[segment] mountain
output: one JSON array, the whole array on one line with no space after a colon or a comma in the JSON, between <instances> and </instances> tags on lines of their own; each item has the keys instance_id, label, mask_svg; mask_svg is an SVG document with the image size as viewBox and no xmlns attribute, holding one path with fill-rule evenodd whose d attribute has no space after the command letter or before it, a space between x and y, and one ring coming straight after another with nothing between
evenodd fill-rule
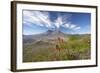
<instances>
[{"instance_id":1,"label":"mountain","mask_svg":"<svg viewBox=\"0 0 100 73\"><path fill-rule=\"evenodd\" d=\"M40 34L32 35L23 35L23 42L25 43L29 42L27 43L30 43L34 41L35 42L41 40L52 39L56 39L58 37L64 37L68 35L58 30L54 31L55 30L48 30L45 32Z\"/></svg>"},{"instance_id":2,"label":"mountain","mask_svg":"<svg viewBox=\"0 0 100 73\"><path fill-rule=\"evenodd\" d=\"M59 36L63 37L67 35L67 34L64 33L58 30L59 31L55 31L49 30L45 32L40 34L32 35L23 35L23 39L27 39L27 38L31 39L34 38L36 39L39 38L37 39L46 37L50 38Z\"/></svg>"},{"instance_id":3,"label":"mountain","mask_svg":"<svg viewBox=\"0 0 100 73\"><path fill-rule=\"evenodd\" d=\"M62 32L58 30L55 31L49 30L44 33L45 34L45 38L52 38L61 37L65 37L63 36L67 35Z\"/></svg>"}]
</instances>

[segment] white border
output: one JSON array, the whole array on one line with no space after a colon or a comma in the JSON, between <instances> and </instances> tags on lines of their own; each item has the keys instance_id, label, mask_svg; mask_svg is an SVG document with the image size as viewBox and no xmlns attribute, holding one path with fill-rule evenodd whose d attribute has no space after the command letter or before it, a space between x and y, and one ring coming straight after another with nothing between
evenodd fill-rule
<instances>
[{"instance_id":1,"label":"white border","mask_svg":"<svg viewBox=\"0 0 100 73\"><path fill-rule=\"evenodd\" d=\"M68 6L64 7L58 6L54 6L44 5L46 6L42 5L35 5L21 4L17 4L17 69L30 69L34 68L32 69L39 68L43 68L58 67L62 67L67 66L65 67L72 66L77 66L90 65L94 65L96 64L95 60L96 62L95 58L96 56L95 52L96 54L96 47L95 49L96 45L95 46L96 42L95 44L96 39L96 35L95 37L96 33L95 29L96 25L95 27L96 23L95 25L96 21L95 22L96 13L95 15L96 11L94 8L88 8L72 7L66 7ZM67 12L78 12L87 13L91 13L91 60L79 60L67 61L63 61L47 62L43 62L27 63L23 63L22 60L22 51L23 53L22 47L23 49L22 42L22 11L23 9L36 10L44 10L49 11L47 10L52 11L60 11L64 12L62 11Z\"/></svg>"}]
</instances>

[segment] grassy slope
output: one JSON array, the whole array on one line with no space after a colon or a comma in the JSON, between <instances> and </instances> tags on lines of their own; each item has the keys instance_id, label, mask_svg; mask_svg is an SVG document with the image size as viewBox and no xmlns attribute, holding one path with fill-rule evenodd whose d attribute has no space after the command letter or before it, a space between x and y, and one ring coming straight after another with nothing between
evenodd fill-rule
<instances>
[{"instance_id":1,"label":"grassy slope","mask_svg":"<svg viewBox=\"0 0 100 73\"><path fill-rule=\"evenodd\" d=\"M55 41L55 44L54 44L50 41L40 41L36 43L30 43L26 45L24 43L23 54L23 62L30 62L45 61L49 61L64 60L75 60L86 59L90 59L90 35L86 35L82 36L78 35L71 35L73 36L65 37L65 42L61 43L57 43ZM59 49L60 47L60 51L55 48L55 45L57 44L58 46Z\"/></svg>"}]
</instances>

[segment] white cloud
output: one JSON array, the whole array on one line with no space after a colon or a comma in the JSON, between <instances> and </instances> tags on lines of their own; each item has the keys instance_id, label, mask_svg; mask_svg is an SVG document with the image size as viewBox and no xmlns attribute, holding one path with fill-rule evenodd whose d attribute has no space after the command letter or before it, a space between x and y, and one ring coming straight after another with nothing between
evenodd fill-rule
<instances>
[{"instance_id":1,"label":"white cloud","mask_svg":"<svg viewBox=\"0 0 100 73\"><path fill-rule=\"evenodd\" d=\"M67 25L66 23L64 27L69 28L70 28L70 24L68 22Z\"/></svg>"},{"instance_id":2,"label":"white cloud","mask_svg":"<svg viewBox=\"0 0 100 73\"><path fill-rule=\"evenodd\" d=\"M32 12L30 11L23 11L23 15L26 16L31 16L32 14Z\"/></svg>"},{"instance_id":3,"label":"white cloud","mask_svg":"<svg viewBox=\"0 0 100 73\"><path fill-rule=\"evenodd\" d=\"M72 29L78 27L74 24L71 24L70 27Z\"/></svg>"},{"instance_id":4,"label":"white cloud","mask_svg":"<svg viewBox=\"0 0 100 73\"><path fill-rule=\"evenodd\" d=\"M71 14L62 15L58 14L58 16L54 23L54 24L58 30L62 25L63 27L63 24L66 24L65 28L67 26L68 20L71 16Z\"/></svg>"},{"instance_id":5,"label":"white cloud","mask_svg":"<svg viewBox=\"0 0 100 73\"><path fill-rule=\"evenodd\" d=\"M28 23L32 23L40 26L44 26L48 28L51 27L51 23L52 24L49 18L49 13L47 12L33 11L25 11L23 12L24 20L25 24L27 22Z\"/></svg>"},{"instance_id":6,"label":"white cloud","mask_svg":"<svg viewBox=\"0 0 100 73\"><path fill-rule=\"evenodd\" d=\"M71 17L71 14L66 15L68 14L64 15L62 15L58 14L58 17L53 21L51 21L49 12L45 12L41 11L43 12L39 11L23 11L23 19L24 17L23 21L25 21L22 23L30 26L33 24L43 27L43 26L49 29L53 28L58 29L62 26L63 27L67 29L75 30L79 30L81 28L75 24L73 24L67 20ZM31 23L31 24L30 25L30 23Z\"/></svg>"},{"instance_id":7,"label":"white cloud","mask_svg":"<svg viewBox=\"0 0 100 73\"><path fill-rule=\"evenodd\" d=\"M50 17L48 12L45 12L35 11L36 17L39 19L37 20L41 20L39 21L45 25L51 26L51 22L49 17ZM34 13L34 12L33 11L33 13Z\"/></svg>"},{"instance_id":8,"label":"white cloud","mask_svg":"<svg viewBox=\"0 0 100 73\"><path fill-rule=\"evenodd\" d=\"M80 28L81 27L76 25L78 24L71 24L71 22L69 22L61 26L67 29L75 30L79 30Z\"/></svg>"},{"instance_id":9,"label":"white cloud","mask_svg":"<svg viewBox=\"0 0 100 73\"><path fill-rule=\"evenodd\" d=\"M74 29L74 30L78 30L82 27L80 27L79 26Z\"/></svg>"},{"instance_id":10,"label":"white cloud","mask_svg":"<svg viewBox=\"0 0 100 73\"><path fill-rule=\"evenodd\" d=\"M55 20L54 25L58 28L63 24L62 19L63 18L59 17Z\"/></svg>"}]
</instances>

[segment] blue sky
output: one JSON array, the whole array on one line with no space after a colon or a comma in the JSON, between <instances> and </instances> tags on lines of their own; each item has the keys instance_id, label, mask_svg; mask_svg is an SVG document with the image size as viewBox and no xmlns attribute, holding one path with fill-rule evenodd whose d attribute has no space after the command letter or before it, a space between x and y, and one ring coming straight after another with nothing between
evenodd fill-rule
<instances>
[{"instance_id":1,"label":"blue sky","mask_svg":"<svg viewBox=\"0 0 100 73\"><path fill-rule=\"evenodd\" d=\"M84 13L70 12L66 12L50 11L41 11L27 10L23 10L23 35L27 35L38 34L45 32L48 30L59 30L65 33L74 34L83 34L90 33L91 31L91 14L89 13Z\"/></svg>"}]
</instances>

